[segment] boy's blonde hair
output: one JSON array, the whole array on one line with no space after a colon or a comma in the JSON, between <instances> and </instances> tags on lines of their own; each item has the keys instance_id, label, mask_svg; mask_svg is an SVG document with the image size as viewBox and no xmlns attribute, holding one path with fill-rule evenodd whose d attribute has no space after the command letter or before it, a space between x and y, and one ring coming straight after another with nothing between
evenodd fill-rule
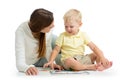
<instances>
[{"instance_id":1,"label":"boy's blonde hair","mask_svg":"<svg viewBox=\"0 0 120 80\"><path fill-rule=\"evenodd\" d=\"M79 22L83 19L82 18L81 12L76 9L70 9L70 10L66 12L63 18L65 23L67 22L71 22L70 23L74 20L78 22Z\"/></svg>"}]
</instances>

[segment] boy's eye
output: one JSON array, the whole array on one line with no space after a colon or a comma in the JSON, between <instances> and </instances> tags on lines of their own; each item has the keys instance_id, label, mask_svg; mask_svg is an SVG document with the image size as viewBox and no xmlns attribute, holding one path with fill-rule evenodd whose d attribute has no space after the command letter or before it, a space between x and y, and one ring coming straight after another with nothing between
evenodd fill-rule
<instances>
[{"instance_id":1,"label":"boy's eye","mask_svg":"<svg viewBox=\"0 0 120 80\"><path fill-rule=\"evenodd\" d=\"M65 26L65 28L73 28L75 26Z\"/></svg>"}]
</instances>

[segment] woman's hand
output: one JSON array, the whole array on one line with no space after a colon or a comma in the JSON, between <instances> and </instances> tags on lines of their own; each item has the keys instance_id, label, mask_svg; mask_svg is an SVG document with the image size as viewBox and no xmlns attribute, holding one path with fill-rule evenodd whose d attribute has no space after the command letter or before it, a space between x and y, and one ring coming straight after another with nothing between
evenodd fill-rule
<instances>
[{"instance_id":1,"label":"woman's hand","mask_svg":"<svg viewBox=\"0 0 120 80\"><path fill-rule=\"evenodd\" d=\"M38 70L36 67L32 67L28 68L28 70L26 71L26 75L37 75L39 71Z\"/></svg>"}]
</instances>

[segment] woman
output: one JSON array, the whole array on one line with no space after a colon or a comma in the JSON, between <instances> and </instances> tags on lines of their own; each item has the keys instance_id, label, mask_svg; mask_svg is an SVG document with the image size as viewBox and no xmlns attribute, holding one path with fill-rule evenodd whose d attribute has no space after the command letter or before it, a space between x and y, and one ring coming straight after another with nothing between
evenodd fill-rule
<instances>
[{"instance_id":1,"label":"woman","mask_svg":"<svg viewBox=\"0 0 120 80\"><path fill-rule=\"evenodd\" d=\"M38 69L35 67L41 67L49 60L50 54L52 50L51 44L52 40L52 33L50 31L54 26L54 22L53 13L47 10L43 9L39 8L41 9L38 9L34 10L32 14L31 15L30 20L23 23L17 28L15 35L15 44L16 60L16 65L18 70L22 72L24 72L28 75L37 75L38 73ZM54 63L54 68L59 68L60 70L60 66L55 64Z\"/></svg>"}]
</instances>

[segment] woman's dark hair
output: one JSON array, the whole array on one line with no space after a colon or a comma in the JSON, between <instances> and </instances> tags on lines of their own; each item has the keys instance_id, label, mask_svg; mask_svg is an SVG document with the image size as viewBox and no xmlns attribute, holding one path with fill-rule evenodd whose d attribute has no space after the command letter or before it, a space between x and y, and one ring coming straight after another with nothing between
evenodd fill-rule
<instances>
[{"instance_id":1,"label":"woman's dark hair","mask_svg":"<svg viewBox=\"0 0 120 80\"><path fill-rule=\"evenodd\" d=\"M42 8L34 10L32 14L31 15L29 23L29 25L34 37L39 41L39 47L38 51L39 55L38 53L38 59L40 57L44 57L46 54L46 42L45 33L40 32L41 30L47 27L53 22L54 18L53 17L53 13L49 11Z\"/></svg>"}]
</instances>

